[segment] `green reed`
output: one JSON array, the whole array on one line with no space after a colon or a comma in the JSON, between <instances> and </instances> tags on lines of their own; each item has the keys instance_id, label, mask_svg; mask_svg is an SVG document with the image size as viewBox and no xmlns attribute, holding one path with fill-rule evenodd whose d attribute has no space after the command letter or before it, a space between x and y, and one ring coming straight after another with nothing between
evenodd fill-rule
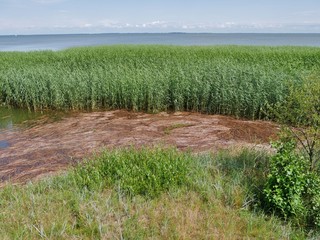
<instances>
[{"instance_id":1,"label":"green reed","mask_svg":"<svg viewBox=\"0 0 320 240\"><path fill-rule=\"evenodd\" d=\"M240 47L236 46L202 47L154 46L105 46L97 47L74 48L62 51L16 52L0 52L0 101L6 105L33 110L54 109L70 109L77 110L100 109L123 109L152 112L186 110L214 114L223 114L254 119L259 118L264 118L267 106L280 102L286 97L288 84L301 82L304 76L320 69L320 48L300 47Z\"/></svg>"}]
</instances>

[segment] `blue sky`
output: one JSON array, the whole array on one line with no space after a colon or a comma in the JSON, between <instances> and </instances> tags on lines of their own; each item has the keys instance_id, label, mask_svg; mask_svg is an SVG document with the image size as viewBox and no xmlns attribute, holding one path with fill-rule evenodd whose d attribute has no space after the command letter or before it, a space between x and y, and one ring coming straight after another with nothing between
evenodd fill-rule
<instances>
[{"instance_id":1,"label":"blue sky","mask_svg":"<svg viewBox=\"0 0 320 240\"><path fill-rule=\"evenodd\" d=\"M77 33L124 32L171 32L175 31L190 32L296 32L313 32L320 33L320 0L218 0L135 0L121 0L115 1L101 0L0 0L0 34L24 34Z\"/></svg>"}]
</instances>

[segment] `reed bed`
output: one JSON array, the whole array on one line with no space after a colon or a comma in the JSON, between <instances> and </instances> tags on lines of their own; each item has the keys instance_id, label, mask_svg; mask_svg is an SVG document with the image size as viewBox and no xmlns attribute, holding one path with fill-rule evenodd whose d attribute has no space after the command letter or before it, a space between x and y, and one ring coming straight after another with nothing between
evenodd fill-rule
<instances>
[{"instance_id":1,"label":"reed bed","mask_svg":"<svg viewBox=\"0 0 320 240\"><path fill-rule=\"evenodd\" d=\"M126 109L136 111L156 112L163 111L194 111L211 114L222 114L253 119L260 119L265 117L267 106L281 102L286 96L289 84L299 84L305 76L320 69L320 48L302 47L254 47L226 46L204 47L197 46L191 47L165 46L110 46L75 48L62 51L12 52L0 52L0 102L5 105L37 111L47 109L82 110L103 109Z\"/></svg>"}]
</instances>

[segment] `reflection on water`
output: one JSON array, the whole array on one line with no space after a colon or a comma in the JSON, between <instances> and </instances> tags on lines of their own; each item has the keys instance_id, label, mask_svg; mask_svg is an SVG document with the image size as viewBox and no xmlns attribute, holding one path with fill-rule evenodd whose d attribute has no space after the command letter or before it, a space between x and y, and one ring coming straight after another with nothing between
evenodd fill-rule
<instances>
[{"instance_id":1,"label":"reflection on water","mask_svg":"<svg viewBox=\"0 0 320 240\"><path fill-rule=\"evenodd\" d=\"M33 120L41 116L43 114L39 113L31 112L27 110L21 109L15 109L3 107L0 107L0 132L6 130L13 130L19 124L24 123L29 120Z\"/></svg>"},{"instance_id":2,"label":"reflection on water","mask_svg":"<svg viewBox=\"0 0 320 240\"><path fill-rule=\"evenodd\" d=\"M65 112L53 111L49 111L41 113L42 112L32 112L25 109L17 109L0 106L0 151L13 145L12 140L15 141L11 137L10 142L7 138L8 134L5 134L11 132L16 131L22 128L33 126L38 124L51 122L60 120L69 114Z\"/></svg>"}]
</instances>

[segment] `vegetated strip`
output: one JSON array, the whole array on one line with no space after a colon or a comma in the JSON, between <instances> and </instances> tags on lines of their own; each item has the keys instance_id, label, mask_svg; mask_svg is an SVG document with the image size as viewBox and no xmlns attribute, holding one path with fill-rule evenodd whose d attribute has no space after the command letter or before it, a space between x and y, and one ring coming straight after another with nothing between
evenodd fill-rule
<instances>
[{"instance_id":1,"label":"vegetated strip","mask_svg":"<svg viewBox=\"0 0 320 240\"><path fill-rule=\"evenodd\" d=\"M289 84L300 84L303 78L320 69L320 48L302 47L259 47L229 46L199 47L157 46L111 46L76 48L56 52L50 51L28 52L0 52L0 101L6 105L34 110L53 109L64 109L83 110L104 108L105 109L123 109L152 112L185 110L214 114L223 114L254 119L264 118L267 111L267 106L281 102L286 96Z\"/></svg>"},{"instance_id":2,"label":"vegetated strip","mask_svg":"<svg viewBox=\"0 0 320 240\"><path fill-rule=\"evenodd\" d=\"M259 192L265 181L267 171L268 156L261 152L245 151L238 154L223 153L216 155L193 155L172 149L150 148L142 148L141 150L131 149L106 152L68 171L65 175L53 177L23 186L7 186L0 190L0 233L3 239L35 239L39 238L58 239L74 238L87 239L111 239L115 238L134 239L148 238L169 239L175 238L216 239L232 239L236 236L241 239L304 239L303 232L295 229L273 217L268 218L256 207L259 202ZM248 210L252 208L257 210L253 213Z\"/></svg>"}]
</instances>

